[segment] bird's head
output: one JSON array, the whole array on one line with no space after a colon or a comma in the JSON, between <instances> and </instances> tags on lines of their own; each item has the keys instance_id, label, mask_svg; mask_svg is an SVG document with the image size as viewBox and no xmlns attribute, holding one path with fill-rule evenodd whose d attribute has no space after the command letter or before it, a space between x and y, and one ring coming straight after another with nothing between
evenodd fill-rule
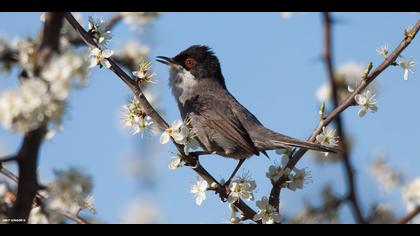
<instances>
[{"instance_id":1,"label":"bird's head","mask_svg":"<svg viewBox=\"0 0 420 236\"><path fill-rule=\"evenodd\" d=\"M201 80L208 79L218 83L225 87L225 83L221 71L220 64L218 59L208 46L194 45L184 50L174 57L170 58L171 57L159 56L157 57L157 61L165 64L169 66L172 78L177 78L181 80L188 77L188 79L196 80Z\"/></svg>"}]
</instances>

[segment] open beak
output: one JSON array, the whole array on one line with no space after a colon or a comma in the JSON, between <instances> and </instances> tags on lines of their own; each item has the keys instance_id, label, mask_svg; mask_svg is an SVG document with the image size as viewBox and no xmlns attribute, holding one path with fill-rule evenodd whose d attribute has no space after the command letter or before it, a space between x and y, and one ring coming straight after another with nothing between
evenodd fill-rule
<instances>
[{"instance_id":1,"label":"open beak","mask_svg":"<svg viewBox=\"0 0 420 236\"><path fill-rule=\"evenodd\" d=\"M171 58L163 56L157 56L156 62L157 61L167 65L175 64L175 61Z\"/></svg>"}]
</instances>

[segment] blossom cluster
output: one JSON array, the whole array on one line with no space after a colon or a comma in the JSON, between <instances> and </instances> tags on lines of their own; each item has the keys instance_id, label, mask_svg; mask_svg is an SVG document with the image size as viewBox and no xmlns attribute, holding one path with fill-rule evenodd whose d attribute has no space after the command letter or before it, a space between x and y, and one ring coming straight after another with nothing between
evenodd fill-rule
<instances>
[{"instance_id":1,"label":"blossom cluster","mask_svg":"<svg viewBox=\"0 0 420 236\"><path fill-rule=\"evenodd\" d=\"M188 156L190 148L191 149L195 149L199 148L199 144L196 138L196 131L193 127L192 129L190 122L191 123L189 118L187 118L183 121L179 120L176 120L161 134L160 139L160 143L163 144L168 143L171 138L177 143L183 145L184 147L184 153Z\"/></svg>"},{"instance_id":2,"label":"blossom cluster","mask_svg":"<svg viewBox=\"0 0 420 236\"><path fill-rule=\"evenodd\" d=\"M92 178L75 168L70 168L66 170L55 171L55 180L47 184L47 190L40 192L42 199L42 205L32 208L29 219L29 223L40 224L55 223L64 222L65 220L62 213L67 213L75 215L79 215L82 210L89 210L91 214L96 214L96 210L94 206L95 200L91 194L92 190Z\"/></svg>"},{"instance_id":3,"label":"blossom cluster","mask_svg":"<svg viewBox=\"0 0 420 236\"><path fill-rule=\"evenodd\" d=\"M96 214L96 210L94 205L95 200L91 194L92 190L92 181L91 177L74 168L71 168L67 170L55 171L55 179L46 185L47 189L39 191L40 201L33 205L27 223L34 224L66 223L65 214L71 214L77 216L83 210L89 210L91 214ZM5 214L12 206L16 199L16 189L13 189L10 185L5 182L0 182L0 220L7 218Z\"/></svg>"},{"instance_id":4,"label":"blossom cluster","mask_svg":"<svg viewBox=\"0 0 420 236\"><path fill-rule=\"evenodd\" d=\"M285 178L285 181L281 187L291 189L289 190L295 191L303 188L305 184L309 183L311 180L310 171L305 168L299 169L295 167L292 169L286 167L290 157L286 155L282 155L282 159L281 164L277 164L269 166L268 172L266 172L266 177L270 179L271 181L276 182L281 178Z\"/></svg>"},{"instance_id":5,"label":"blossom cluster","mask_svg":"<svg viewBox=\"0 0 420 236\"><path fill-rule=\"evenodd\" d=\"M129 101L129 103L123 106L123 121L125 125L131 127L133 136L135 134L141 133L139 134L143 135L147 130L151 130L153 123L152 119L148 116L138 100L134 98Z\"/></svg>"},{"instance_id":6,"label":"blossom cluster","mask_svg":"<svg viewBox=\"0 0 420 236\"><path fill-rule=\"evenodd\" d=\"M255 180L251 179L250 175L246 173L241 176L235 178L231 181L227 187L229 194L227 199L228 205L231 211L231 215L230 220L231 223L240 223L242 217L238 217L237 214L239 210L235 205L235 203L238 203L241 199L249 201L254 201L254 193L257 186ZM259 209L258 213L254 216L253 221L260 221L264 224L272 224L281 222L281 217L277 209L270 205L267 197L263 196L260 200L256 201L256 204ZM216 188L219 184L213 183L209 186L208 182L200 177L198 177L196 183L191 187L190 192L195 195L195 200L197 205L201 205L206 198L206 191L212 188ZM225 181L221 179L220 184L226 185Z\"/></svg>"},{"instance_id":7,"label":"blossom cluster","mask_svg":"<svg viewBox=\"0 0 420 236\"><path fill-rule=\"evenodd\" d=\"M382 189L386 192L391 192L401 184L403 180L402 173L390 167L382 157L375 157L375 159L374 159L371 167L371 171L374 176L380 185Z\"/></svg>"},{"instance_id":8,"label":"blossom cluster","mask_svg":"<svg viewBox=\"0 0 420 236\"><path fill-rule=\"evenodd\" d=\"M37 128L48 121L51 121L57 127L61 126L62 115L66 105L66 100L72 87L85 85L88 71L84 54L67 51L60 55L53 56L49 62L37 77L33 76L34 56L34 51L27 45L31 42L22 42L18 45L25 45L19 48L19 55L21 68L26 69L28 77L22 77L19 87L15 90L5 90L0 95L0 122L6 128L18 132L27 132Z\"/></svg>"}]
</instances>

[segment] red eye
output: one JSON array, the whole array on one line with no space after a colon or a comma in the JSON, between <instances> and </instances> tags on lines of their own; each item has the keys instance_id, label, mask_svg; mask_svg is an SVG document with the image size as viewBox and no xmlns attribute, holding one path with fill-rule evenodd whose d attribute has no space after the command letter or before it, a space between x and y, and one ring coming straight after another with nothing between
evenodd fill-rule
<instances>
[{"instance_id":1,"label":"red eye","mask_svg":"<svg viewBox=\"0 0 420 236\"><path fill-rule=\"evenodd\" d=\"M186 59L185 63L186 67L191 68L195 65L195 60L191 58L187 58L189 59Z\"/></svg>"}]
</instances>

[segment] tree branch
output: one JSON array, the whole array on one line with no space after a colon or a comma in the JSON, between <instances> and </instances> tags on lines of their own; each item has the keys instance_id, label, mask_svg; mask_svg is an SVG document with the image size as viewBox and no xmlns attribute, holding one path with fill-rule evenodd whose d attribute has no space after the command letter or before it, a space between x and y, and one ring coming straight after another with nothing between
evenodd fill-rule
<instances>
[{"instance_id":1,"label":"tree branch","mask_svg":"<svg viewBox=\"0 0 420 236\"><path fill-rule=\"evenodd\" d=\"M420 207L418 207L409 212L399 220L398 219L397 224L406 224L408 223L418 215L420 214Z\"/></svg>"},{"instance_id":2,"label":"tree branch","mask_svg":"<svg viewBox=\"0 0 420 236\"><path fill-rule=\"evenodd\" d=\"M38 128L25 134L23 142L17 155L17 160L19 172L18 191L17 189L16 201L9 214L8 217L12 219L23 219L17 223L26 223L29 216L34 198L39 186L37 180L37 170L38 154L47 129L45 124ZM57 52L59 47L59 35L63 20L63 13L47 13L43 29L40 46L37 50L36 58L35 75L39 75L40 71L52 54L53 52Z\"/></svg>"},{"instance_id":3,"label":"tree branch","mask_svg":"<svg viewBox=\"0 0 420 236\"><path fill-rule=\"evenodd\" d=\"M323 127L327 126L331 122L336 119L337 116L349 107L354 104L354 97L358 94L362 92L372 81L376 79L378 75L395 62L397 58L401 53L412 41L414 39L420 28L420 19L411 30L407 33L406 33L404 38L397 47L393 50L391 54L385 58L383 62L372 72L367 75L353 92L338 106L324 119L322 119L307 140L310 142L314 142L316 140L316 136L321 133ZM288 179L282 176L277 182L273 182L273 187L270 193L270 204L274 207L278 208L281 189L281 185L285 183ZM293 169L299 161L307 151L307 149L300 149L293 154L286 166L286 168Z\"/></svg>"},{"instance_id":4,"label":"tree branch","mask_svg":"<svg viewBox=\"0 0 420 236\"><path fill-rule=\"evenodd\" d=\"M355 219L357 223L365 223L361 210L360 204L358 199L356 195L356 190L354 177L354 173L350 158L350 151L345 141L346 134L343 125L342 118L340 114L338 114L335 119L336 128L337 130L338 136L342 140L339 143L340 147L343 152L337 155L341 155L347 179L348 191L348 199L351 203ZM339 106L339 102L338 89L337 81L334 74L334 68L332 56L332 20L328 12L324 12L323 14L324 30L323 28L324 42L324 59L328 75L332 90L333 105L335 109Z\"/></svg>"},{"instance_id":5,"label":"tree branch","mask_svg":"<svg viewBox=\"0 0 420 236\"><path fill-rule=\"evenodd\" d=\"M110 70L112 71L127 85L138 100L148 116L150 116L160 129L164 130L170 126L151 105L144 95L143 92L134 79L133 79L116 64L112 58L107 58L111 65ZM229 194L229 190L225 189L215 178L202 167L198 160L198 158L190 155L185 155L183 149L183 145L178 144L172 140L179 152L183 155L184 159L188 166L192 166L192 169L200 176L211 186L212 183L217 183L217 187L213 189L222 198L226 199ZM66 12L64 17L81 36L84 42L91 48L98 48L92 37L77 21L70 12ZM243 213L245 219L252 219L256 212L243 201L241 200L233 204Z\"/></svg>"}]
</instances>

